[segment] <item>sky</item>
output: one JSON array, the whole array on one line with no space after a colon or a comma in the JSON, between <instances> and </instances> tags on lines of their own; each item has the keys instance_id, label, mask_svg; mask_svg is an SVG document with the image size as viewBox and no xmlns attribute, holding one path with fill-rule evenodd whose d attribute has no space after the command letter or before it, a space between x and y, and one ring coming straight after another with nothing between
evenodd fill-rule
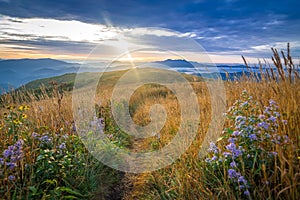
<instances>
[{"instance_id":1,"label":"sky","mask_svg":"<svg viewBox=\"0 0 300 200\"><path fill-rule=\"evenodd\" d=\"M223 0L166 1L162 0L143 1L81 0L0 0L0 59L30 58L49 58L69 60L82 60L89 58L104 60L111 60L119 56L126 60L160 60L171 58L188 57L196 61L203 61L201 55L207 55L212 62L219 63L242 63L241 55L254 62L259 58L271 58L271 46L280 50L285 50L288 41L291 46L292 55L298 59L300 55L300 14L299 10L300 0ZM133 50L132 54L124 53Z\"/></svg>"}]
</instances>

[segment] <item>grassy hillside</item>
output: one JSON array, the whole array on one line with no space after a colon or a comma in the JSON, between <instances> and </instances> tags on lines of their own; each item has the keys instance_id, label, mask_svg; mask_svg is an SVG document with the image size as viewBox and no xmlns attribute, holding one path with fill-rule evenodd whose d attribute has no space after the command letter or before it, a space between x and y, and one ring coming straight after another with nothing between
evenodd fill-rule
<instances>
[{"instance_id":1,"label":"grassy hillside","mask_svg":"<svg viewBox=\"0 0 300 200\"><path fill-rule=\"evenodd\" d=\"M59 85L65 85L65 89L71 90L74 84L75 79L77 74L73 73L69 73L59 76L58 76L47 78L40 79L32 81L28 83L21 87L25 89L26 90L36 90L43 86L47 88L53 87L53 83L55 83ZM84 73L83 72L84 76L79 76L82 77L86 76L86 80L83 79L79 80L82 84L83 85L87 85L90 83L88 82L90 79L99 78L101 75L101 82L108 84L110 84L114 82L120 78L127 70L122 70L124 71L117 71L101 73ZM185 74L182 75L189 81L198 81L202 80L201 78L196 76Z\"/></svg>"},{"instance_id":2,"label":"grassy hillside","mask_svg":"<svg viewBox=\"0 0 300 200\"><path fill-rule=\"evenodd\" d=\"M75 75L71 74L35 82L28 88L36 89L40 83L53 88L50 96L43 88L38 96L28 92L19 91L1 96L0 140L0 153L0 196L6 199L122 199L266 199L300 199L300 102L300 77L291 73L276 77L267 75L259 82L249 76L237 81L224 81L227 112L223 128L217 141L213 142L204 158L199 157L199 151L212 119L212 103L206 83L187 75L197 96L200 109L200 121L195 140L183 155L172 164L156 171L139 174L122 173L106 166L95 159L83 144L74 121L71 92L58 87L62 83L73 85ZM167 119L163 127L155 136L143 139L134 138L119 128L113 118L110 100L112 91L117 81L126 71L104 73L102 83L98 88L94 105L97 117L88 123L97 125L99 131L108 136L106 142L97 146L102 153L108 149L124 149L134 152L151 152L161 149L170 143L180 128L181 114L180 108L190 104L179 105L176 93L165 87L150 84L139 87L132 95L129 102L116 102L119 109L129 104L131 118L137 125L144 126L151 123L150 112L152 105L159 104L165 108ZM278 53L274 52L274 61L280 72L285 73L282 69L293 66L290 56L286 56L282 64ZM83 85L91 83L85 77L98 78L99 74L87 74L78 82ZM99 135L99 132L88 131L89 136ZM58 83L51 86L46 83L54 81ZM127 163L120 158L118 164ZM91 98L83 93L82 98ZM184 131L188 133L189 129L184 127Z\"/></svg>"}]
</instances>

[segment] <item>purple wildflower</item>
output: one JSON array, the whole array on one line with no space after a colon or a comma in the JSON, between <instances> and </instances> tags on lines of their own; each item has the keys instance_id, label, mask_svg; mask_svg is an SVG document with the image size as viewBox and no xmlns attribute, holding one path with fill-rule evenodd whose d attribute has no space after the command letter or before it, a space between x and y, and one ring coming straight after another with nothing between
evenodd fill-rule
<instances>
[{"instance_id":1,"label":"purple wildflower","mask_svg":"<svg viewBox=\"0 0 300 200\"><path fill-rule=\"evenodd\" d=\"M275 152L271 152L271 153L273 156L277 156L278 154L278 153L274 151Z\"/></svg>"},{"instance_id":2,"label":"purple wildflower","mask_svg":"<svg viewBox=\"0 0 300 200\"><path fill-rule=\"evenodd\" d=\"M233 143L231 143L227 145L226 148L228 150L232 152L233 157L237 157L241 155L242 154L241 147L240 147L237 149L235 144Z\"/></svg>"},{"instance_id":3,"label":"purple wildflower","mask_svg":"<svg viewBox=\"0 0 300 200\"><path fill-rule=\"evenodd\" d=\"M242 103L241 106L244 107L248 105L248 101L246 101Z\"/></svg>"},{"instance_id":4,"label":"purple wildflower","mask_svg":"<svg viewBox=\"0 0 300 200\"><path fill-rule=\"evenodd\" d=\"M275 111L274 114L276 117L280 117L281 116L280 113Z\"/></svg>"},{"instance_id":5,"label":"purple wildflower","mask_svg":"<svg viewBox=\"0 0 300 200\"><path fill-rule=\"evenodd\" d=\"M0 158L0 165L4 165L4 158Z\"/></svg>"},{"instance_id":6,"label":"purple wildflower","mask_svg":"<svg viewBox=\"0 0 300 200\"><path fill-rule=\"evenodd\" d=\"M74 132L78 131L77 130L76 125L75 123L72 123L72 128L70 129Z\"/></svg>"},{"instance_id":7,"label":"purple wildflower","mask_svg":"<svg viewBox=\"0 0 300 200\"><path fill-rule=\"evenodd\" d=\"M245 190L247 191L244 191L244 194L248 196L250 195L250 194L249 190Z\"/></svg>"},{"instance_id":8,"label":"purple wildflower","mask_svg":"<svg viewBox=\"0 0 300 200\"><path fill-rule=\"evenodd\" d=\"M39 136L39 134L35 132L34 131L31 135L32 138L37 139Z\"/></svg>"},{"instance_id":9,"label":"purple wildflower","mask_svg":"<svg viewBox=\"0 0 300 200\"><path fill-rule=\"evenodd\" d=\"M43 136L39 138L40 141L44 143L51 143L52 139L52 138L47 135L43 135Z\"/></svg>"},{"instance_id":10,"label":"purple wildflower","mask_svg":"<svg viewBox=\"0 0 300 200\"><path fill-rule=\"evenodd\" d=\"M22 139L18 140L15 144L15 146L19 149L21 149L23 144L24 144L24 141Z\"/></svg>"},{"instance_id":11,"label":"purple wildflower","mask_svg":"<svg viewBox=\"0 0 300 200\"><path fill-rule=\"evenodd\" d=\"M233 169L229 169L228 172L229 178L233 179L233 178L237 177L239 173L235 172L237 171Z\"/></svg>"},{"instance_id":12,"label":"purple wildflower","mask_svg":"<svg viewBox=\"0 0 300 200\"><path fill-rule=\"evenodd\" d=\"M18 156L11 156L10 160L12 161L10 162L17 162L18 160Z\"/></svg>"},{"instance_id":13,"label":"purple wildflower","mask_svg":"<svg viewBox=\"0 0 300 200\"><path fill-rule=\"evenodd\" d=\"M228 152L224 152L223 155L226 157L230 156L232 154Z\"/></svg>"},{"instance_id":14,"label":"purple wildflower","mask_svg":"<svg viewBox=\"0 0 300 200\"><path fill-rule=\"evenodd\" d=\"M210 146L208 150L210 152L212 152L216 154L218 153L218 148L214 142L210 142Z\"/></svg>"},{"instance_id":15,"label":"purple wildflower","mask_svg":"<svg viewBox=\"0 0 300 200\"><path fill-rule=\"evenodd\" d=\"M269 107L265 107L264 113L270 114L271 108Z\"/></svg>"},{"instance_id":16,"label":"purple wildflower","mask_svg":"<svg viewBox=\"0 0 300 200\"><path fill-rule=\"evenodd\" d=\"M228 141L230 143L234 143L236 140L236 138L229 138Z\"/></svg>"},{"instance_id":17,"label":"purple wildflower","mask_svg":"<svg viewBox=\"0 0 300 200\"><path fill-rule=\"evenodd\" d=\"M239 131L235 131L231 134L234 136L238 136L241 135L241 132Z\"/></svg>"},{"instance_id":18,"label":"purple wildflower","mask_svg":"<svg viewBox=\"0 0 300 200\"><path fill-rule=\"evenodd\" d=\"M276 120L277 118L273 116L272 116L269 118L267 119L272 122L276 122Z\"/></svg>"},{"instance_id":19,"label":"purple wildflower","mask_svg":"<svg viewBox=\"0 0 300 200\"><path fill-rule=\"evenodd\" d=\"M278 104L274 101L274 100L270 99L269 102L270 106L273 106Z\"/></svg>"},{"instance_id":20,"label":"purple wildflower","mask_svg":"<svg viewBox=\"0 0 300 200\"><path fill-rule=\"evenodd\" d=\"M262 128L266 130L269 128L269 124L265 122L261 122L256 125L260 128Z\"/></svg>"},{"instance_id":21,"label":"purple wildflower","mask_svg":"<svg viewBox=\"0 0 300 200\"><path fill-rule=\"evenodd\" d=\"M240 182L246 184L247 184L247 180L243 177L245 176L241 176L238 178L238 182Z\"/></svg>"},{"instance_id":22,"label":"purple wildflower","mask_svg":"<svg viewBox=\"0 0 300 200\"><path fill-rule=\"evenodd\" d=\"M3 156L6 158L7 158L12 155L13 152L11 150L7 149L3 152Z\"/></svg>"},{"instance_id":23,"label":"purple wildflower","mask_svg":"<svg viewBox=\"0 0 300 200\"><path fill-rule=\"evenodd\" d=\"M232 152L236 149L236 145L233 143L231 143L227 145L226 148L228 150Z\"/></svg>"},{"instance_id":24,"label":"purple wildflower","mask_svg":"<svg viewBox=\"0 0 300 200\"><path fill-rule=\"evenodd\" d=\"M260 119L264 119L265 117L265 115L261 114L257 117Z\"/></svg>"},{"instance_id":25,"label":"purple wildflower","mask_svg":"<svg viewBox=\"0 0 300 200\"><path fill-rule=\"evenodd\" d=\"M6 166L11 170L15 168L17 165L16 163L12 162L6 162Z\"/></svg>"},{"instance_id":26,"label":"purple wildflower","mask_svg":"<svg viewBox=\"0 0 300 200\"><path fill-rule=\"evenodd\" d=\"M8 175L8 180L12 181L15 180L15 176L14 175L10 175L9 177Z\"/></svg>"},{"instance_id":27,"label":"purple wildflower","mask_svg":"<svg viewBox=\"0 0 300 200\"><path fill-rule=\"evenodd\" d=\"M231 167L233 168L237 166L236 162L234 161L233 160L230 164Z\"/></svg>"},{"instance_id":28,"label":"purple wildflower","mask_svg":"<svg viewBox=\"0 0 300 200\"><path fill-rule=\"evenodd\" d=\"M217 156L213 156L211 160L212 161L216 161L217 160Z\"/></svg>"},{"instance_id":29,"label":"purple wildflower","mask_svg":"<svg viewBox=\"0 0 300 200\"><path fill-rule=\"evenodd\" d=\"M242 116L237 116L235 119L236 122L242 121L246 120L246 117Z\"/></svg>"},{"instance_id":30,"label":"purple wildflower","mask_svg":"<svg viewBox=\"0 0 300 200\"><path fill-rule=\"evenodd\" d=\"M249 138L250 138L251 141L256 140L257 140L257 138L256 134L250 134Z\"/></svg>"},{"instance_id":31,"label":"purple wildflower","mask_svg":"<svg viewBox=\"0 0 300 200\"><path fill-rule=\"evenodd\" d=\"M66 145L67 144L63 143L59 145L59 149L66 149Z\"/></svg>"}]
</instances>

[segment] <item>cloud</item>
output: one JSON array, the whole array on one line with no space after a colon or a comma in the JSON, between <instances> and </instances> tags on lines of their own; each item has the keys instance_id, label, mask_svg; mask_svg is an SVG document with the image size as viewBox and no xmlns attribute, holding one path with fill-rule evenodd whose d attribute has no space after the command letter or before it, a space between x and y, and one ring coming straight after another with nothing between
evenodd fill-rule
<instances>
[{"instance_id":1,"label":"cloud","mask_svg":"<svg viewBox=\"0 0 300 200\"><path fill-rule=\"evenodd\" d=\"M65 20L48 19L36 18L13 18L6 16L0 16L0 39L7 39L11 38L19 40L32 40L40 38L46 38L49 40L54 40L71 41L78 42L85 41L95 43L103 40L110 39L114 37L118 34L118 31L101 24L90 24L74 20L69 21Z\"/></svg>"},{"instance_id":2,"label":"cloud","mask_svg":"<svg viewBox=\"0 0 300 200\"><path fill-rule=\"evenodd\" d=\"M271 2L258 0L238 0L224 1L220 0L212 1L205 0L185 1L176 0L172 1L159 0L148 1L144 0L138 1L128 1L92 0L88 1L76 0L54 0L50 1L30 0L15 0L8 3L0 0L0 42L10 40L16 42L20 45L27 45L25 41L32 41L32 46L50 50L60 51L72 49L82 52L94 45L103 45L109 52L124 45L130 48L137 47L155 48L161 46L172 49L192 52L196 50L181 45L178 39L187 37L196 40L207 52L222 55L246 55L257 57L270 55L270 47L278 43L284 44L291 42L292 50L299 53L299 46L294 44L299 41L300 23L300 14L298 10L300 6L300 1L296 0L284 1L275 0ZM155 31L147 27L158 27ZM118 38L120 33L124 39Z\"/></svg>"}]
</instances>

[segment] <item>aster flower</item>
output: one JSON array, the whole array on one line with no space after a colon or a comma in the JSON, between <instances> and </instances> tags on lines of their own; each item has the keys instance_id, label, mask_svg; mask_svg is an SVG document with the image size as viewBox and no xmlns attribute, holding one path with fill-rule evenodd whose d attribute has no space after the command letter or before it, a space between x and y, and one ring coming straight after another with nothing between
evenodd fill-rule
<instances>
[{"instance_id":1,"label":"aster flower","mask_svg":"<svg viewBox=\"0 0 300 200\"><path fill-rule=\"evenodd\" d=\"M228 170L228 175L230 179L232 179L238 177L239 173L237 172L235 171L237 170L231 169Z\"/></svg>"},{"instance_id":2,"label":"aster flower","mask_svg":"<svg viewBox=\"0 0 300 200\"><path fill-rule=\"evenodd\" d=\"M270 99L269 102L270 106L273 106L278 104L274 101L274 100Z\"/></svg>"},{"instance_id":3,"label":"aster flower","mask_svg":"<svg viewBox=\"0 0 300 200\"><path fill-rule=\"evenodd\" d=\"M11 150L7 149L5 151L4 149L3 155L6 159L7 158L13 154Z\"/></svg>"},{"instance_id":4,"label":"aster flower","mask_svg":"<svg viewBox=\"0 0 300 200\"><path fill-rule=\"evenodd\" d=\"M34 132L31 134L31 136L32 138L37 139L40 135L38 133Z\"/></svg>"},{"instance_id":5,"label":"aster flower","mask_svg":"<svg viewBox=\"0 0 300 200\"><path fill-rule=\"evenodd\" d=\"M234 138L230 138L229 137L228 142L233 143L238 139Z\"/></svg>"},{"instance_id":6,"label":"aster flower","mask_svg":"<svg viewBox=\"0 0 300 200\"><path fill-rule=\"evenodd\" d=\"M67 144L63 143L59 145L59 149L66 149L66 145Z\"/></svg>"},{"instance_id":7,"label":"aster flower","mask_svg":"<svg viewBox=\"0 0 300 200\"><path fill-rule=\"evenodd\" d=\"M273 116L272 116L269 118L267 119L272 122L276 122L277 118Z\"/></svg>"},{"instance_id":8,"label":"aster flower","mask_svg":"<svg viewBox=\"0 0 300 200\"><path fill-rule=\"evenodd\" d=\"M260 128L262 128L266 130L269 128L269 124L265 122L261 122L256 125Z\"/></svg>"},{"instance_id":9,"label":"aster flower","mask_svg":"<svg viewBox=\"0 0 300 200\"><path fill-rule=\"evenodd\" d=\"M265 119L265 115L261 114L257 117L260 119Z\"/></svg>"},{"instance_id":10,"label":"aster flower","mask_svg":"<svg viewBox=\"0 0 300 200\"><path fill-rule=\"evenodd\" d=\"M244 195L245 195L249 196L250 194L249 190L245 190L247 191L244 191Z\"/></svg>"},{"instance_id":11,"label":"aster flower","mask_svg":"<svg viewBox=\"0 0 300 200\"><path fill-rule=\"evenodd\" d=\"M233 160L230 164L230 166L234 168L235 167L237 166L236 162L234 161Z\"/></svg>"},{"instance_id":12,"label":"aster flower","mask_svg":"<svg viewBox=\"0 0 300 200\"><path fill-rule=\"evenodd\" d=\"M257 140L257 138L256 134L251 134L250 133L249 138L251 141Z\"/></svg>"},{"instance_id":13,"label":"aster flower","mask_svg":"<svg viewBox=\"0 0 300 200\"><path fill-rule=\"evenodd\" d=\"M8 180L12 181L15 180L16 177L13 175L9 175L8 178Z\"/></svg>"},{"instance_id":14,"label":"aster flower","mask_svg":"<svg viewBox=\"0 0 300 200\"><path fill-rule=\"evenodd\" d=\"M212 152L216 154L218 153L218 148L214 142L210 142L210 146L208 150L210 152Z\"/></svg>"},{"instance_id":15,"label":"aster flower","mask_svg":"<svg viewBox=\"0 0 300 200\"><path fill-rule=\"evenodd\" d=\"M235 131L231 134L234 136L238 136L242 134L240 131Z\"/></svg>"},{"instance_id":16,"label":"aster flower","mask_svg":"<svg viewBox=\"0 0 300 200\"><path fill-rule=\"evenodd\" d=\"M44 143L51 143L52 142L52 138L47 135L43 135L43 136L39 138L40 141Z\"/></svg>"},{"instance_id":17,"label":"aster flower","mask_svg":"<svg viewBox=\"0 0 300 200\"><path fill-rule=\"evenodd\" d=\"M4 158L0 158L0 165L4 165Z\"/></svg>"}]
</instances>

